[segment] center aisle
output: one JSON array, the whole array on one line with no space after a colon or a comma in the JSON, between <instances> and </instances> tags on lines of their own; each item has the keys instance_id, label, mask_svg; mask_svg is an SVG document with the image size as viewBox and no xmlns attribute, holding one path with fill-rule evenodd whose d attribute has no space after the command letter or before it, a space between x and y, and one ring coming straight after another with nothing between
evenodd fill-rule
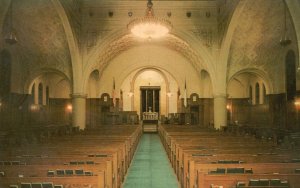
<instances>
[{"instance_id":1,"label":"center aisle","mask_svg":"<svg viewBox=\"0 0 300 188\"><path fill-rule=\"evenodd\" d=\"M169 161L167 155L159 138L158 134L143 134L132 162L128 172L127 176L123 185L123 188L178 188L179 186L177 179Z\"/></svg>"}]
</instances>

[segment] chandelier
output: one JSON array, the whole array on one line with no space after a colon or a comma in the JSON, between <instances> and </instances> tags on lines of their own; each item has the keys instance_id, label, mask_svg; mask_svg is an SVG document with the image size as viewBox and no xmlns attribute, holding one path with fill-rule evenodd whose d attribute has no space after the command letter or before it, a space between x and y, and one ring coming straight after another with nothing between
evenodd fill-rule
<instances>
[{"instance_id":1,"label":"chandelier","mask_svg":"<svg viewBox=\"0 0 300 188\"><path fill-rule=\"evenodd\" d=\"M13 44L17 43L18 42L16 34L14 31L13 26L13 17L12 6L13 2L12 0L9 8L9 18L8 16L9 22L9 30L7 34L5 36L5 42L12 45Z\"/></svg>"},{"instance_id":2,"label":"chandelier","mask_svg":"<svg viewBox=\"0 0 300 188\"><path fill-rule=\"evenodd\" d=\"M151 0L148 0L146 12L146 14L144 17L140 18L133 19L127 26L127 27L131 32L134 35L141 38L150 40L156 38L160 38L168 34L172 27L171 22L165 19L154 17L153 7L152 9L153 4Z\"/></svg>"}]
</instances>

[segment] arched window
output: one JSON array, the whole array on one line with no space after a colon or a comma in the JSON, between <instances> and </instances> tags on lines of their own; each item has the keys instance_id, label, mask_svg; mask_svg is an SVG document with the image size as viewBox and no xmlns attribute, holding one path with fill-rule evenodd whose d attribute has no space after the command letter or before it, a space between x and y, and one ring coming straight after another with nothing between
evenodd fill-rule
<instances>
[{"instance_id":1,"label":"arched window","mask_svg":"<svg viewBox=\"0 0 300 188\"><path fill-rule=\"evenodd\" d=\"M285 67L286 73L285 71L286 77L286 95L287 101L293 101L296 95L296 69L295 54L294 52L290 50L287 54L285 60Z\"/></svg>"},{"instance_id":2,"label":"arched window","mask_svg":"<svg viewBox=\"0 0 300 188\"><path fill-rule=\"evenodd\" d=\"M259 104L259 98L260 100L259 94L260 96L260 90L259 83L256 83L255 88L255 104Z\"/></svg>"},{"instance_id":3,"label":"arched window","mask_svg":"<svg viewBox=\"0 0 300 188\"><path fill-rule=\"evenodd\" d=\"M9 95L10 91L11 79L11 57L9 52L5 50L2 50L0 54L0 98L3 98L5 101L5 98Z\"/></svg>"},{"instance_id":4,"label":"arched window","mask_svg":"<svg viewBox=\"0 0 300 188\"><path fill-rule=\"evenodd\" d=\"M46 105L49 105L49 88L50 87L46 86Z\"/></svg>"},{"instance_id":5,"label":"arched window","mask_svg":"<svg viewBox=\"0 0 300 188\"><path fill-rule=\"evenodd\" d=\"M252 104L253 98L252 90L252 86L250 86L249 89L249 103Z\"/></svg>"},{"instance_id":6,"label":"arched window","mask_svg":"<svg viewBox=\"0 0 300 188\"><path fill-rule=\"evenodd\" d=\"M31 93L33 104L35 103L35 84L33 84L31 89Z\"/></svg>"},{"instance_id":7,"label":"arched window","mask_svg":"<svg viewBox=\"0 0 300 188\"><path fill-rule=\"evenodd\" d=\"M265 105L266 101L266 89L264 83L263 85L263 102Z\"/></svg>"},{"instance_id":8,"label":"arched window","mask_svg":"<svg viewBox=\"0 0 300 188\"><path fill-rule=\"evenodd\" d=\"M43 105L43 86L41 82L38 87L38 103L39 105Z\"/></svg>"}]
</instances>

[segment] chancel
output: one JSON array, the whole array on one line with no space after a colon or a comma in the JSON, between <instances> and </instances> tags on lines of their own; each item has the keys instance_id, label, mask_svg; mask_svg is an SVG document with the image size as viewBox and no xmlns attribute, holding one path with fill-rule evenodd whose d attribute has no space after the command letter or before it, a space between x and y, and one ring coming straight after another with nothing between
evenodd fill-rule
<instances>
[{"instance_id":1,"label":"chancel","mask_svg":"<svg viewBox=\"0 0 300 188\"><path fill-rule=\"evenodd\" d=\"M300 10L300 0L127 0L0 0L0 188L122 188L229 188L238 187L259 188L294 188L300 185Z\"/></svg>"}]
</instances>

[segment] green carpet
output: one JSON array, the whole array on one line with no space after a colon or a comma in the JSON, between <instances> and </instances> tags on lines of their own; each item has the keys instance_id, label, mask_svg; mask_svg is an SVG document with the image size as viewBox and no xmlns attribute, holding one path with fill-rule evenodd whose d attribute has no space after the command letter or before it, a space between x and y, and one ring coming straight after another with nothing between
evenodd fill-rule
<instances>
[{"instance_id":1,"label":"green carpet","mask_svg":"<svg viewBox=\"0 0 300 188\"><path fill-rule=\"evenodd\" d=\"M128 172L124 183L122 188L178 188L179 186L177 179L169 161L167 155L159 138L158 134L144 134L141 139L134 157Z\"/></svg>"}]
</instances>

